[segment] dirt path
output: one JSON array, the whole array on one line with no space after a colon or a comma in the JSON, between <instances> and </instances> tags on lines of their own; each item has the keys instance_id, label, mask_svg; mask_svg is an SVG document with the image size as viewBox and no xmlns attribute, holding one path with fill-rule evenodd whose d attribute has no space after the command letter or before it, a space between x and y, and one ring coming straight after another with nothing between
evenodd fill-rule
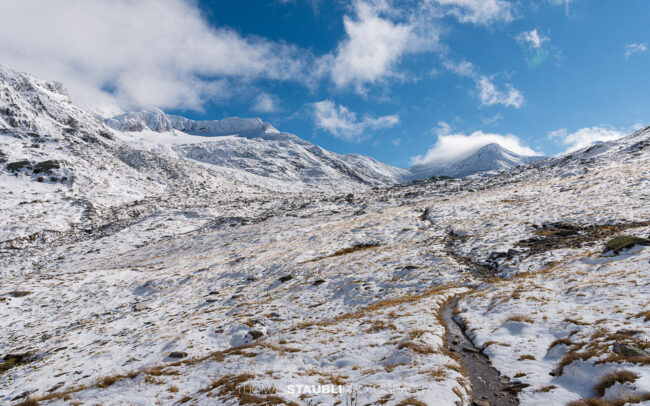
<instances>
[{"instance_id":1,"label":"dirt path","mask_svg":"<svg viewBox=\"0 0 650 406\"><path fill-rule=\"evenodd\" d=\"M464 332L462 328L453 318L453 311L458 302L458 298L454 298L443 307L441 315L447 327L446 339L450 350L458 359L467 375L472 387L472 404L479 406L507 406L519 404L516 393L521 388L515 383L510 382L508 378L500 375L498 371L491 365L491 361L476 347Z\"/></svg>"}]
</instances>

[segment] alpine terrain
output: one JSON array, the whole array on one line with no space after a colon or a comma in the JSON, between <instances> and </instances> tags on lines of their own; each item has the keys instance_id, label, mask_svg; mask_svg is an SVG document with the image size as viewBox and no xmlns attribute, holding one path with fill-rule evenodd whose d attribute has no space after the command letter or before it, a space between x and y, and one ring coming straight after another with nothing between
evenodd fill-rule
<instances>
[{"instance_id":1,"label":"alpine terrain","mask_svg":"<svg viewBox=\"0 0 650 406\"><path fill-rule=\"evenodd\" d=\"M131 111L115 117L101 117L75 106L62 85L0 67L0 403L10 405L214 405L261 404L316 405L623 405L650 402L650 126L616 141L605 142L557 158L523 157L491 143L459 161L408 169L392 167L368 157L332 153L258 119L191 120L154 109Z\"/></svg>"}]
</instances>

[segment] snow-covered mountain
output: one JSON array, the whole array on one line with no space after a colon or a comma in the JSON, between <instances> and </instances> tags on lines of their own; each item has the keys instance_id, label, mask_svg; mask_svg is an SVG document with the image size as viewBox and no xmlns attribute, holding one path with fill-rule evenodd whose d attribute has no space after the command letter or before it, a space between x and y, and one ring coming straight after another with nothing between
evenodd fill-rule
<instances>
[{"instance_id":1,"label":"snow-covered mountain","mask_svg":"<svg viewBox=\"0 0 650 406\"><path fill-rule=\"evenodd\" d=\"M493 175L502 171L507 171L519 166L545 159L543 156L527 156L518 154L506 149L498 144L492 143L482 147L470 155L456 160L447 161L423 165L416 165L411 168L411 175L413 179L420 179L435 176L439 177L443 176L459 178L474 174Z\"/></svg>"},{"instance_id":2,"label":"snow-covered mountain","mask_svg":"<svg viewBox=\"0 0 650 406\"><path fill-rule=\"evenodd\" d=\"M310 188L330 190L353 189L366 186L384 186L400 182L408 177L408 171L385 164L368 157L352 154L339 154L331 152L289 133L281 132L271 125L258 118L231 118L209 121L197 121L178 116L168 115L159 110L144 110L125 114L105 120L106 125L124 133L127 140L140 148L160 150L160 144L166 144L168 153L177 157L201 162L214 171L224 176L278 191L300 191Z\"/></svg>"},{"instance_id":3,"label":"snow-covered mountain","mask_svg":"<svg viewBox=\"0 0 650 406\"><path fill-rule=\"evenodd\" d=\"M72 105L62 86L0 68L0 331L0 404L16 405L107 404L161 405L266 404L387 404L469 405L473 404L622 404L650 400L648 310L650 245L650 126L619 140L595 145L562 157L538 161L489 176L425 180L376 189L367 185L404 174L364 156L333 154L253 118L195 122L159 112L133 112L106 122ZM493 146L453 164L492 172L519 164L512 155ZM280 193L269 189L287 190L293 182L302 193ZM296 393L296 387L317 387L309 393Z\"/></svg>"}]
</instances>

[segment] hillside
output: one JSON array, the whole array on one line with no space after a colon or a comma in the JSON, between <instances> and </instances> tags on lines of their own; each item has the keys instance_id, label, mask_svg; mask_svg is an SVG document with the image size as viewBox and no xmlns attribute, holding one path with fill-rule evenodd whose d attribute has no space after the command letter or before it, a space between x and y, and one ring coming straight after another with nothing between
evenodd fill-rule
<instances>
[{"instance_id":1,"label":"hillside","mask_svg":"<svg viewBox=\"0 0 650 406\"><path fill-rule=\"evenodd\" d=\"M62 86L0 69L0 193L1 198L0 278L0 403L14 405L117 404L228 404L543 405L632 404L650 400L649 260L650 255L650 126L617 141L599 144L562 157L541 160L490 175L451 179L433 178L402 184L380 180L394 172L366 157L332 154L256 120L232 119L195 125L173 117L140 115L107 124L71 104ZM509 152L490 146L478 156L488 162ZM322 185L339 182L359 188L303 187L313 182ZM273 191L295 181L300 194Z\"/></svg>"}]
</instances>

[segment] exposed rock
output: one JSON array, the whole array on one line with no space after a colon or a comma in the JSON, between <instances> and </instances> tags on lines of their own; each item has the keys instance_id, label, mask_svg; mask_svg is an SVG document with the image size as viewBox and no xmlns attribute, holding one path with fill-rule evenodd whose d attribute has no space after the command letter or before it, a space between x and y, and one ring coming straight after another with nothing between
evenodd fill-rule
<instances>
[{"instance_id":1,"label":"exposed rock","mask_svg":"<svg viewBox=\"0 0 650 406\"><path fill-rule=\"evenodd\" d=\"M137 311L143 311L147 309L147 306L143 303L138 303L133 306L133 311L139 312Z\"/></svg>"},{"instance_id":2,"label":"exposed rock","mask_svg":"<svg viewBox=\"0 0 650 406\"><path fill-rule=\"evenodd\" d=\"M188 354L187 352L177 351L172 351L168 356L168 357L178 359L184 358L188 356Z\"/></svg>"},{"instance_id":3,"label":"exposed rock","mask_svg":"<svg viewBox=\"0 0 650 406\"><path fill-rule=\"evenodd\" d=\"M19 297L23 297L31 294L33 292L27 291L13 291L8 293L9 295L10 296L15 298Z\"/></svg>"},{"instance_id":4,"label":"exposed rock","mask_svg":"<svg viewBox=\"0 0 650 406\"><path fill-rule=\"evenodd\" d=\"M254 340L256 340L262 337L264 334L262 331L258 330L251 330L246 334L249 336Z\"/></svg>"},{"instance_id":5,"label":"exposed rock","mask_svg":"<svg viewBox=\"0 0 650 406\"><path fill-rule=\"evenodd\" d=\"M292 275L285 275L278 279L280 281L278 282L284 283L294 278L293 277Z\"/></svg>"},{"instance_id":6,"label":"exposed rock","mask_svg":"<svg viewBox=\"0 0 650 406\"><path fill-rule=\"evenodd\" d=\"M19 161L10 163L6 166L7 170L13 172L18 172L22 170L23 169L31 169L32 167L31 162L27 160L23 160Z\"/></svg>"},{"instance_id":7,"label":"exposed rock","mask_svg":"<svg viewBox=\"0 0 650 406\"><path fill-rule=\"evenodd\" d=\"M617 354L623 355L624 357L635 358L646 358L650 357L650 353L633 345L629 344L621 343L615 343L612 347L612 351Z\"/></svg>"}]
</instances>

